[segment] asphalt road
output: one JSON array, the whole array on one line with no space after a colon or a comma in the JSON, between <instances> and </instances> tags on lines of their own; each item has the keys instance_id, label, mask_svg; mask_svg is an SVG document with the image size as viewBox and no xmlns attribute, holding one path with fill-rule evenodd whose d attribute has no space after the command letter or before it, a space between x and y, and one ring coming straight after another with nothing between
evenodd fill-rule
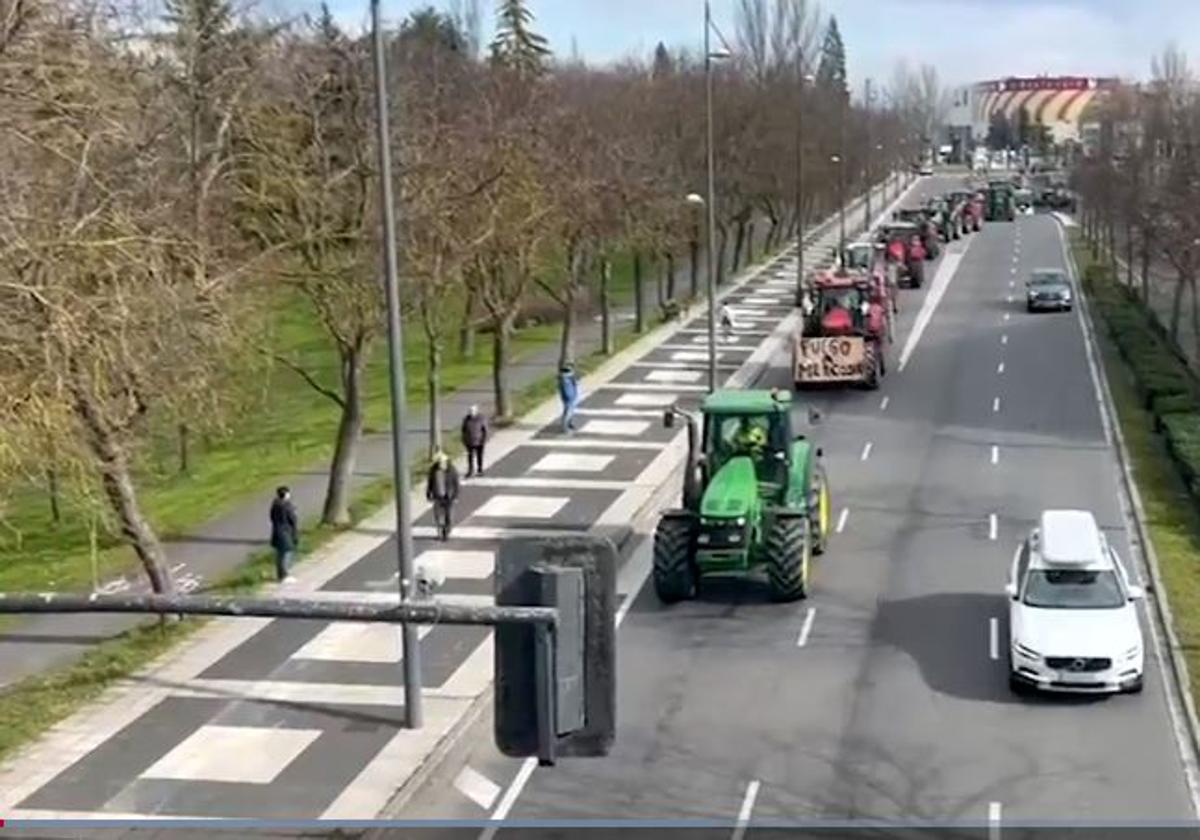
<instances>
[{"instance_id":1,"label":"asphalt road","mask_svg":"<svg viewBox=\"0 0 1200 840\"><path fill-rule=\"evenodd\" d=\"M1106 440L1078 313L1027 315L1022 300L1024 278L1033 267L1062 266L1064 257L1057 223L1047 215L994 224L949 248L921 290L902 292L899 335L880 391L840 391L804 395L826 415L813 434L825 448L841 530L818 565L812 595L800 604L773 604L760 586L732 582L709 585L698 600L665 608L645 585L619 630L619 727L614 752L604 759L575 759L537 770L495 753L486 716L397 814L405 818L549 820L599 819L748 820L786 820L932 820L999 825L1046 820L1190 820L1196 818L1147 616L1147 686L1143 695L1081 700L1016 698L1006 686L1007 612L1002 589L1014 549L1042 508L1091 508L1124 558L1131 557L1114 453ZM778 359L762 384L790 387L787 359ZM951 186L941 175L918 184L912 200ZM649 565L649 544L635 552L628 574Z\"/></svg>"}]
</instances>

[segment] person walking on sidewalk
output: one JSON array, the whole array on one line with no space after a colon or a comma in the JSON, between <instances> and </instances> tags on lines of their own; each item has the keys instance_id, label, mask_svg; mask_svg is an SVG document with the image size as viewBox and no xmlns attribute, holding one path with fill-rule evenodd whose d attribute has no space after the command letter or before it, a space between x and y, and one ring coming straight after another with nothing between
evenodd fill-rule
<instances>
[{"instance_id":1,"label":"person walking on sidewalk","mask_svg":"<svg viewBox=\"0 0 1200 840\"><path fill-rule=\"evenodd\" d=\"M297 512L290 495L290 489L284 485L277 489L275 498L272 503L269 515L271 526L270 543L275 552L275 563L277 579L281 582L292 583L296 579L290 573L291 562L298 545L299 532Z\"/></svg>"},{"instance_id":2,"label":"person walking on sidewalk","mask_svg":"<svg viewBox=\"0 0 1200 840\"><path fill-rule=\"evenodd\" d=\"M451 528L452 509L459 492L459 477L457 471L446 454L440 451L435 454L427 479L426 496L433 506L434 519L439 538L443 541L448 540Z\"/></svg>"},{"instance_id":3,"label":"person walking on sidewalk","mask_svg":"<svg viewBox=\"0 0 1200 840\"><path fill-rule=\"evenodd\" d=\"M574 416L579 399L579 385L578 380L571 364L565 362L560 369L558 379L559 394L563 405L562 422L562 430L564 434L574 430Z\"/></svg>"},{"instance_id":4,"label":"person walking on sidewalk","mask_svg":"<svg viewBox=\"0 0 1200 840\"><path fill-rule=\"evenodd\" d=\"M719 315L720 322L722 329L722 337L726 342L731 338L737 326L731 308L725 303L721 308Z\"/></svg>"},{"instance_id":5,"label":"person walking on sidewalk","mask_svg":"<svg viewBox=\"0 0 1200 840\"><path fill-rule=\"evenodd\" d=\"M479 411L477 405L471 405L462 423L461 434L462 442L467 452L468 464L467 478L483 474L483 464L484 450L489 434L487 419Z\"/></svg>"}]
</instances>

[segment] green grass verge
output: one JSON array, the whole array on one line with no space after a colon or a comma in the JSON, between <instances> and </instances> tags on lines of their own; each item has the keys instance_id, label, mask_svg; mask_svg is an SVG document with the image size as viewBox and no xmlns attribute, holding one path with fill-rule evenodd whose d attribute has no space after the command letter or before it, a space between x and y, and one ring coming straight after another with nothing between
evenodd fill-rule
<instances>
[{"instance_id":1,"label":"green grass verge","mask_svg":"<svg viewBox=\"0 0 1200 840\"><path fill-rule=\"evenodd\" d=\"M1145 394L1135 377L1135 370L1119 350L1113 327L1104 317L1103 308L1089 295L1088 304L1097 326L1097 337L1114 404L1131 463L1130 467L1141 498L1149 532L1171 608L1174 625L1189 672L1192 697L1200 702L1200 575L1200 513L1162 436L1155 431L1155 416L1147 407ZM1093 263L1087 249L1076 240L1075 257L1083 273Z\"/></svg>"}]
</instances>

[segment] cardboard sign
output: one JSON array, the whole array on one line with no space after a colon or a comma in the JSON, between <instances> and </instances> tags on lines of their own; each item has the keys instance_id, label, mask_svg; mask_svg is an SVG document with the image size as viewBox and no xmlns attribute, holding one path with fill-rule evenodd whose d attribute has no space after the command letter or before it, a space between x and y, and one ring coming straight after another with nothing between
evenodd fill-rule
<instances>
[{"instance_id":1,"label":"cardboard sign","mask_svg":"<svg viewBox=\"0 0 1200 840\"><path fill-rule=\"evenodd\" d=\"M795 382L821 382L863 378L866 364L866 344L862 337L835 337L799 338L795 352Z\"/></svg>"}]
</instances>

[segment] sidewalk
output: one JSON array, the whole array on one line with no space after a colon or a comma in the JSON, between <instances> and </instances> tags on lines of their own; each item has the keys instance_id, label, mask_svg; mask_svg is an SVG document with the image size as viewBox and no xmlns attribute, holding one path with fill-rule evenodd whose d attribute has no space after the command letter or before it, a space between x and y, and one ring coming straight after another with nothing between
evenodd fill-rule
<instances>
[{"instance_id":1,"label":"sidewalk","mask_svg":"<svg viewBox=\"0 0 1200 840\"><path fill-rule=\"evenodd\" d=\"M1178 283L1174 269L1160 257L1150 259L1148 275L1150 292L1148 306L1149 311L1168 338L1175 287ZM1180 337L1175 346L1193 372L1200 373L1200 348L1195 341L1188 341L1186 337L1190 328L1192 302L1186 289L1181 305L1180 324ZM1117 282L1128 287L1129 271L1124 257L1126 253L1125 242L1118 232L1117 241L1117 254L1114 258ZM1135 257L1132 288L1140 301L1142 298L1142 279L1140 258Z\"/></svg>"}]
</instances>

